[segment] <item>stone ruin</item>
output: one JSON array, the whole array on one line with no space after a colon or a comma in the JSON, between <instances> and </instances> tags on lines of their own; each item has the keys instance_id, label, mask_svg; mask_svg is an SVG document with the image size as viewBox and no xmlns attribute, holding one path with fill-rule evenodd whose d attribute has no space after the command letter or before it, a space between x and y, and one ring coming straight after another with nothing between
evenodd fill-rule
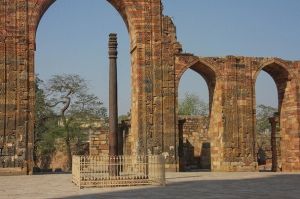
<instances>
[{"instance_id":1,"label":"stone ruin","mask_svg":"<svg viewBox=\"0 0 300 199\"><path fill-rule=\"evenodd\" d=\"M201 169L210 170L211 165L210 160L210 141L208 135L208 117L204 116L179 116L179 124L178 128L179 132L179 171L188 171L197 169ZM99 128L89 133L89 155L96 156L109 154L109 128ZM124 121L119 124L118 141L118 155L131 155L131 146L134 142L131 136L132 134L130 125L130 121Z\"/></svg>"},{"instance_id":2,"label":"stone ruin","mask_svg":"<svg viewBox=\"0 0 300 199\"><path fill-rule=\"evenodd\" d=\"M219 57L202 57L182 52L182 46L176 37L176 28L171 18L163 14L163 6L160 0L108 0L122 17L129 33L130 42L132 93L130 131L128 147L124 153L139 154L164 154L166 159L166 166L168 170L178 171L182 165L180 159L181 153L180 149L181 145L179 126L179 119L177 107L178 101L178 86L181 76L187 69L191 69L203 76L209 88L210 103L209 125L206 130L210 141L210 162L212 171L258 171L256 147L255 116L255 80L262 69L273 77L277 87L279 103L280 149L281 171L300 171L300 61L291 61L278 58L233 56ZM5 0L0 2L0 140L1 166L0 173L8 171L21 174L31 174L33 166L33 154L35 89L34 59L36 42L36 30L43 15L55 0Z\"/></svg>"}]
</instances>

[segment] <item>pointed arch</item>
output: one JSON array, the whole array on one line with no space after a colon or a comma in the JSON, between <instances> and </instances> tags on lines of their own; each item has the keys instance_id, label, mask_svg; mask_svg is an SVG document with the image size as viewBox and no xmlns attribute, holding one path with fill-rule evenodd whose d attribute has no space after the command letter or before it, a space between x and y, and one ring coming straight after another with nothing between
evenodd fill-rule
<instances>
[{"instance_id":1,"label":"pointed arch","mask_svg":"<svg viewBox=\"0 0 300 199\"><path fill-rule=\"evenodd\" d=\"M299 160L300 158L298 154L300 150L299 145L299 134L297 134L299 124L296 124L299 122L297 117L295 117L298 113L297 114L298 100L298 96L297 92L298 88L298 83L294 73L293 74L292 62L284 62L278 59L272 59L263 62L253 75L253 81L256 82L257 77L259 73L263 70L271 76L275 83L277 88L278 98L279 125L280 145L280 155L278 165L282 171L288 171L297 170L299 166ZM253 100L255 101L255 94ZM253 88L254 92L255 93L255 88ZM257 107L253 107L254 110Z\"/></svg>"},{"instance_id":2,"label":"pointed arch","mask_svg":"<svg viewBox=\"0 0 300 199\"><path fill-rule=\"evenodd\" d=\"M213 99L216 82L216 73L213 66L212 66L204 61L199 59L198 59L181 68L181 69L177 74L176 85L177 91L178 89L180 80L183 74L189 69L193 70L195 72L203 77L208 87L209 95L209 108L211 111Z\"/></svg>"},{"instance_id":3,"label":"pointed arch","mask_svg":"<svg viewBox=\"0 0 300 199\"><path fill-rule=\"evenodd\" d=\"M35 0L35 3L33 3L33 6L29 15L30 22L29 23L31 27L30 26L30 31L32 31L33 32L29 35L33 35L33 41L35 41L37 29L42 18L47 11L56 1L57 0ZM130 40L132 43L135 36L135 29L133 24L133 20L129 17L128 12L128 6L125 6L125 4L123 1L115 0L107 0L107 2L111 4L121 16L127 28L128 32L130 36Z\"/></svg>"}]
</instances>

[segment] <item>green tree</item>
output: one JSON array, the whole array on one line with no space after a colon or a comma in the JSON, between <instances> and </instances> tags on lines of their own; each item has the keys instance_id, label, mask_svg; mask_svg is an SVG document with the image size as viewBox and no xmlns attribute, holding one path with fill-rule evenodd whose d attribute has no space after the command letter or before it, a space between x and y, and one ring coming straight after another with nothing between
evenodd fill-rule
<instances>
[{"instance_id":1,"label":"green tree","mask_svg":"<svg viewBox=\"0 0 300 199\"><path fill-rule=\"evenodd\" d=\"M54 115L51 116L53 117L46 118L48 119L44 122L43 127L44 131L39 135L39 139L37 145L37 151L38 157L37 157L40 161L40 167L44 169L47 169L51 163L52 157L56 150L57 145L56 142L57 138L60 138L62 134L62 130L58 125L58 118Z\"/></svg>"},{"instance_id":2,"label":"green tree","mask_svg":"<svg viewBox=\"0 0 300 199\"><path fill-rule=\"evenodd\" d=\"M50 157L52 154L54 150L54 144L52 144L50 140L47 138L49 130L54 128L57 124L57 120L56 119L55 114L50 107L46 106L45 96L45 92L42 88L43 82L37 75L36 79L35 96L36 96L35 111L35 122L34 143L33 158L35 167L37 167L38 160L41 160L42 167L43 167L48 164L44 162L49 162ZM49 143L51 144L45 144L45 142ZM45 157L42 160L41 157Z\"/></svg>"},{"instance_id":3,"label":"green tree","mask_svg":"<svg viewBox=\"0 0 300 199\"><path fill-rule=\"evenodd\" d=\"M189 93L185 93L185 97L181 100L179 102L179 109L178 114L181 115L198 115L207 116L209 113L209 108L208 104L201 100L197 95Z\"/></svg>"},{"instance_id":4,"label":"green tree","mask_svg":"<svg viewBox=\"0 0 300 199\"><path fill-rule=\"evenodd\" d=\"M125 120L129 120L131 116L131 112L127 112L127 114L119 115L118 118L118 122L120 123Z\"/></svg>"},{"instance_id":5,"label":"green tree","mask_svg":"<svg viewBox=\"0 0 300 199\"><path fill-rule=\"evenodd\" d=\"M275 112L276 114L278 110L277 109L273 107L260 104L260 105L257 106L256 111L256 129L258 134L262 134L268 129L270 133L271 129L271 126L269 122L269 118L273 116Z\"/></svg>"},{"instance_id":6,"label":"green tree","mask_svg":"<svg viewBox=\"0 0 300 199\"><path fill-rule=\"evenodd\" d=\"M266 164L266 160L267 156L265 151L268 149L266 147L270 146L271 142L271 125L269 122L269 118L274 116L274 113L278 112L277 111L277 109L273 107L264 105L263 106L262 104L257 106L256 111L256 131L257 133L256 138L256 142L258 159L258 163L261 164Z\"/></svg>"},{"instance_id":7,"label":"green tree","mask_svg":"<svg viewBox=\"0 0 300 199\"><path fill-rule=\"evenodd\" d=\"M88 93L87 84L85 80L78 75L70 74L65 74L63 75L54 75L47 83L46 91L47 95L47 106L53 108L54 111L58 118L59 123L58 128L54 131L59 132L56 136L61 136L65 142L67 159L68 164L67 166L70 171L72 164L72 154L71 141L75 140L77 146L86 136L82 129L88 124L95 121L95 119L107 118L107 110L102 106L102 102L93 94Z\"/></svg>"}]
</instances>

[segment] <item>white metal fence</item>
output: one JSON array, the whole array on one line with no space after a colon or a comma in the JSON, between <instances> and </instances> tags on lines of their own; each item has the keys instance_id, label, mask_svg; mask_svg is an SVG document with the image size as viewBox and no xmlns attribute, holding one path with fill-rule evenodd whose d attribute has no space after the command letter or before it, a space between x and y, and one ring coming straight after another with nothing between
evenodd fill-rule
<instances>
[{"instance_id":1,"label":"white metal fence","mask_svg":"<svg viewBox=\"0 0 300 199\"><path fill-rule=\"evenodd\" d=\"M117 156L113 157L103 156L73 156L72 165L72 180L75 184L81 188L86 187L108 187L127 186L146 185L150 184L159 185L165 185L165 162L164 157L160 155L154 156Z\"/></svg>"}]
</instances>

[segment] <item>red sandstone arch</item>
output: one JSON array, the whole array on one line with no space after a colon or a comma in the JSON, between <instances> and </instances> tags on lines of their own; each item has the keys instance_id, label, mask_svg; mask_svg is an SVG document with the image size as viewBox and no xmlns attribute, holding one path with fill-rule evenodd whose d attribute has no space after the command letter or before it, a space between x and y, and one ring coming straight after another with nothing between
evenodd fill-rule
<instances>
[{"instance_id":1,"label":"red sandstone arch","mask_svg":"<svg viewBox=\"0 0 300 199\"><path fill-rule=\"evenodd\" d=\"M262 62L262 63L254 73L254 75L255 79L257 77L259 72L265 68L267 66L273 64L275 64L279 65L290 73L291 76L294 76L291 71L292 68L289 67L290 61L285 61L278 58L274 58L270 59L266 59L268 60Z\"/></svg>"},{"instance_id":2,"label":"red sandstone arch","mask_svg":"<svg viewBox=\"0 0 300 199\"><path fill-rule=\"evenodd\" d=\"M275 83L277 88L278 98L278 109L280 112L282 102L285 94L285 90L287 82L290 78L291 76L289 72L284 65L281 64L277 62L273 61L274 62L270 62L261 66L259 70L255 75L254 77L255 83L259 74L262 70L269 74L271 76Z\"/></svg>"},{"instance_id":3,"label":"red sandstone arch","mask_svg":"<svg viewBox=\"0 0 300 199\"><path fill-rule=\"evenodd\" d=\"M294 75L291 71L291 64L287 63L283 63L275 59L262 64L255 72L253 76L254 84L256 81L257 77L261 70L267 72L273 79L275 83L277 88L278 100L278 104L279 120L281 141L280 142L281 159L279 161L282 170L297 170L299 167L298 163L300 158L299 155L300 150L299 143L300 140L298 132L299 126L297 114L298 104L298 84L297 80ZM253 109L255 110L256 103L253 104ZM256 98L254 93L253 99L255 102ZM255 83L253 89L255 93Z\"/></svg>"},{"instance_id":4,"label":"red sandstone arch","mask_svg":"<svg viewBox=\"0 0 300 199\"><path fill-rule=\"evenodd\" d=\"M215 67L208 63L203 60L200 60L200 58L198 58L189 63L185 65L179 65L179 63L176 67L178 70L178 72L176 72L177 80L180 80L181 76L183 75L185 71L189 69L189 68L200 74L206 81L210 81L216 78L216 74Z\"/></svg>"},{"instance_id":5,"label":"red sandstone arch","mask_svg":"<svg viewBox=\"0 0 300 199\"><path fill-rule=\"evenodd\" d=\"M163 146L163 152L176 155L166 160L171 167L176 159L177 136L176 138L176 106L178 84L181 76L187 68L193 68L201 74L210 82L215 82L212 87L215 95L211 107L210 135L214 140L212 147L212 154L213 170L254 170L255 165L251 163L254 156L251 152L253 147L252 141L253 107L254 95L251 89L260 70L265 70L270 73L277 82L278 88L282 90L281 109L281 119L283 155L283 171L300 171L300 85L299 73L300 62L286 61L279 59L235 57L231 56L223 58L201 58L188 54L179 54L181 47L176 39L176 28L170 19L161 15L161 1L131 0L106 0L114 6L123 18L130 34L132 65L132 85L138 89L131 91L135 101L132 105L134 115L131 120L132 132L135 132L133 148L137 154L157 146ZM7 129L3 124L4 132L10 131L19 137L13 142L21 144L16 149L28 154L25 162L29 174L32 167L32 157L30 157L33 142L34 106L34 46L36 29L41 18L55 0L41 0L13 1L7 0L0 5L4 7L5 12L3 16L9 22L1 27L1 52L7 77L21 76L19 79L11 79L8 86L6 78L2 83L6 85L5 92L1 106L5 107L3 119L10 124ZM248 97L240 98L246 102L240 107L245 106L247 119L243 119L241 123L243 125L242 134L237 134L234 129L225 126L227 117L231 117L231 121L241 116L232 110L231 104L223 104L228 100L233 103L237 103L235 99L231 101L231 92L235 92L234 84L238 82L231 77L238 77L234 71L238 66L242 71L238 80L242 82L246 78L245 84L241 84L244 88ZM230 136L225 139L224 134L230 129ZM11 34L12 39L6 39L6 34ZM6 9L6 4L11 6L11 9ZM24 142L24 137L28 137L28 141ZM7 87L11 94L6 94ZM237 148L241 143L244 148ZM231 143L239 145L234 147ZM153 135L153 139L147 139ZM231 127L235 125L232 121ZM235 135L238 139L233 139ZM8 106L11 110L6 109Z\"/></svg>"},{"instance_id":6,"label":"red sandstone arch","mask_svg":"<svg viewBox=\"0 0 300 199\"><path fill-rule=\"evenodd\" d=\"M204 78L208 87L209 95L209 121L208 132L209 142L211 146L216 146L220 141L215 131L211 126L214 126L217 122L216 117L212 117L212 112L216 111L218 107L218 102L215 102L214 99L216 83L216 74L215 67L211 65L197 57L183 55L182 57L177 57L175 63L176 72L175 75L175 91L176 95L175 96L176 102L175 106L176 112L176 121L178 121L178 93L179 83L181 78L185 71L191 69L197 73ZM213 151L212 148L209 153L210 155L210 168L214 171L214 162L219 160L217 153L219 152L216 150ZM179 146L183 146L182 143L182 130L182 124L180 124L181 128L177 129L178 139ZM179 160L180 170L184 169L184 157L179 155ZM183 148L179 147L179 154L183 154Z\"/></svg>"},{"instance_id":7,"label":"red sandstone arch","mask_svg":"<svg viewBox=\"0 0 300 199\"><path fill-rule=\"evenodd\" d=\"M29 54L28 58L31 78L34 82L35 77L34 70L35 66L34 62L35 46L37 30L40 22L42 18L47 11L57 0L28 0L31 5L28 11L29 18L28 21ZM111 4L117 11L121 16L128 31L129 37L131 44L131 49L136 45L135 28L135 19L133 19L132 12L134 12L137 6L141 2L129 2L121 0L107 0L107 2ZM32 92L33 94L30 99L31 103L30 104L31 106L30 110L34 110L35 97L34 93L34 86L30 86L29 89L31 94ZM31 161L29 166L28 164L28 173L32 173L32 165ZM131 53L131 60L136 60L136 53ZM131 66L132 68L136 68L137 62L132 61ZM131 114L135 116L134 122L136 119L137 112L133 110ZM35 121L34 114L30 114L30 120ZM29 128L34 130L33 125L34 123L32 121ZM131 82L135 83L138 79L132 78ZM33 137L29 138L29 142L33 143ZM135 95L132 91L130 95ZM108 19L102 19L105 20L110 20ZM130 101L133 103L133 100ZM104 1L100 0L98 1Z\"/></svg>"},{"instance_id":8,"label":"red sandstone arch","mask_svg":"<svg viewBox=\"0 0 300 199\"><path fill-rule=\"evenodd\" d=\"M37 28L43 16L51 5L57 1L55 0L34 0L33 3L33 7L32 11L29 15L30 17L30 21L29 23L31 27L30 28L31 35L33 35L33 39L32 37L31 39L35 40ZM127 14L126 6L125 6L123 1L115 0L107 0L118 12L123 19L124 22L126 26L130 36L130 41L133 41L135 31L134 30L133 20L131 19L129 14Z\"/></svg>"},{"instance_id":9,"label":"red sandstone arch","mask_svg":"<svg viewBox=\"0 0 300 199\"><path fill-rule=\"evenodd\" d=\"M209 95L209 106L211 111L214 94L214 91L216 83L216 73L214 67L202 60L198 59L197 59L187 65L177 65L178 71L177 73L176 71L176 89L177 95L178 97L178 93L179 83L181 78L185 71L186 71L189 69L191 69L200 75L204 78L208 87ZM178 105L178 101L177 99L177 103Z\"/></svg>"}]
</instances>

